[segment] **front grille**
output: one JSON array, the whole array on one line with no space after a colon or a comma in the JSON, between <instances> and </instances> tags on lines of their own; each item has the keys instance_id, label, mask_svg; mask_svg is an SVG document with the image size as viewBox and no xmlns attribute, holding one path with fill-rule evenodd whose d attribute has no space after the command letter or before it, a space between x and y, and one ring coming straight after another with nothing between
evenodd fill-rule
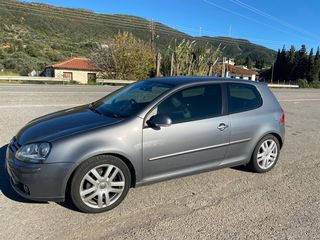
<instances>
[{"instance_id":1,"label":"front grille","mask_svg":"<svg viewBox=\"0 0 320 240\"><path fill-rule=\"evenodd\" d=\"M9 147L12 152L16 152L21 146L18 142L16 138L14 137L10 143Z\"/></svg>"}]
</instances>

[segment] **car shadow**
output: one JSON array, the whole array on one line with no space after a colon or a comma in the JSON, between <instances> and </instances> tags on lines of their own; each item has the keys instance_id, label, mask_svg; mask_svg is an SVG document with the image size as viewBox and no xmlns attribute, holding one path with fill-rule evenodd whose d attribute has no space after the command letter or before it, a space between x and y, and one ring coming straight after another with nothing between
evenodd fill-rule
<instances>
[{"instance_id":1,"label":"car shadow","mask_svg":"<svg viewBox=\"0 0 320 240\"><path fill-rule=\"evenodd\" d=\"M238 171L246 172L250 173L254 173L250 168L244 165L239 165L241 166L231 167L231 169Z\"/></svg>"},{"instance_id":2,"label":"car shadow","mask_svg":"<svg viewBox=\"0 0 320 240\"><path fill-rule=\"evenodd\" d=\"M28 203L37 203L39 202L32 201L24 198L20 196L15 192L10 183L10 178L5 167L5 162L6 152L8 145L5 145L0 148L0 196L1 194L1 193L8 198L12 200L17 202ZM43 202L41 203L45 203L47 202Z\"/></svg>"}]
</instances>

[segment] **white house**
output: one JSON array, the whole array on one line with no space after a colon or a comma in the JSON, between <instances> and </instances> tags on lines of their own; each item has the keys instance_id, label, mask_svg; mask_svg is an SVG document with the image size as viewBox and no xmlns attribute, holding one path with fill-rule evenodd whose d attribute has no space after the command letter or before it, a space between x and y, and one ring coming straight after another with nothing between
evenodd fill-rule
<instances>
[{"instance_id":1,"label":"white house","mask_svg":"<svg viewBox=\"0 0 320 240\"><path fill-rule=\"evenodd\" d=\"M42 72L41 76L60 78L69 79L80 83L85 84L92 82L95 82L97 77L98 71L99 73L98 69L91 64L90 59L84 58L76 57L68 60L57 63L46 67L44 71Z\"/></svg>"},{"instance_id":2,"label":"white house","mask_svg":"<svg viewBox=\"0 0 320 240\"><path fill-rule=\"evenodd\" d=\"M256 71L248 69L243 67L227 64L225 67L226 75L226 77L240 79L250 80L255 81L257 78L258 73Z\"/></svg>"}]
</instances>

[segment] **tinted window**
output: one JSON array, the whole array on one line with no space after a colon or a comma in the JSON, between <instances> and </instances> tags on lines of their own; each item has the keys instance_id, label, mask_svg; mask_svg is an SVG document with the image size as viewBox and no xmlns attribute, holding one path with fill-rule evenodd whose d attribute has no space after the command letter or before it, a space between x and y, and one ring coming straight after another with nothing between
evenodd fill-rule
<instances>
[{"instance_id":1,"label":"tinted window","mask_svg":"<svg viewBox=\"0 0 320 240\"><path fill-rule=\"evenodd\" d=\"M173 123L175 123L213 117L221 115L222 111L222 105L221 88L219 84L213 84L209 85L200 86L189 88L176 92L161 103L159 105L157 109L157 113L169 116L172 120Z\"/></svg>"},{"instance_id":2,"label":"tinted window","mask_svg":"<svg viewBox=\"0 0 320 240\"><path fill-rule=\"evenodd\" d=\"M251 110L260 107L262 104L262 100L260 95L258 91L254 86L246 84L242 84L233 83L229 84L228 83L229 95L229 113L233 113Z\"/></svg>"}]
</instances>

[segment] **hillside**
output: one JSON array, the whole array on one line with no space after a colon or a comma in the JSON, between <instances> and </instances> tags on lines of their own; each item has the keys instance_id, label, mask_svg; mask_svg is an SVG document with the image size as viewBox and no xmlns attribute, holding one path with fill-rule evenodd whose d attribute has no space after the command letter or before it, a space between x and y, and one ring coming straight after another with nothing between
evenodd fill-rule
<instances>
[{"instance_id":1,"label":"hillside","mask_svg":"<svg viewBox=\"0 0 320 240\"><path fill-rule=\"evenodd\" d=\"M150 34L151 22L145 19L133 16L114 14L97 14L93 12L81 9L72 9L56 7L44 4L19 2L12 0L0 0L0 69L9 69L20 73L25 74L32 69L40 70L46 65L74 56L88 56L93 46L97 43L102 42L111 37L119 31L127 31L131 32L136 36L146 41L150 41ZM196 40L199 46L203 46L207 44L214 46L221 44L223 48L224 56L229 57L236 57L239 62L243 62L248 55L254 61L263 61L267 64L271 64L275 57L275 51L261 46L250 43L248 40L219 37L193 37L169 27L160 23L154 23L155 30L157 35L156 42L157 48L165 52L169 44L173 44L175 40L179 41L185 39Z\"/></svg>"}]
</instances>

